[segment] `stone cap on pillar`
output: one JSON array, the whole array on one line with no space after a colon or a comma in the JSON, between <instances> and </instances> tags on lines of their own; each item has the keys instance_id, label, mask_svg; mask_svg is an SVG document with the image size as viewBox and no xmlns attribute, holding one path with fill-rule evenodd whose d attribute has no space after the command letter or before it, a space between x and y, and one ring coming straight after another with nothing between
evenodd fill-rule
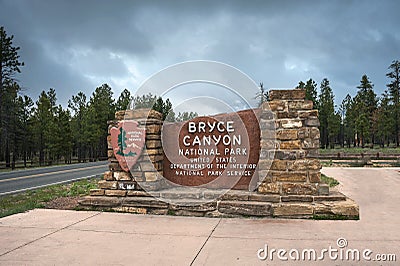
<instances>
[{"instance_id":1,"label":"stone cap on pillar","mask_svg":"<svg viewBox=\"0 0 400 266\"><path fill-rule=\"evenodd\" d=\"M117 111L115 114L115 118L116 120L133 119L144 119L142 118L155 119L162 120L162 115L160 112L153 110L149 108L142 108L140 109L136 109L132 110L132 109Z\"/></svg>"},{"instance_id":2,"label":"stone cap on pillar","mask_svg":"<svg viewBox=\"0 0 400 266\"><path fill-rule=\"evenodd\" d=\"M291 89L289 90L270 90L269 92L269 96L270 100L304 100L306 95L306 93L304 89Z\"/></svg>"}]
</instances>

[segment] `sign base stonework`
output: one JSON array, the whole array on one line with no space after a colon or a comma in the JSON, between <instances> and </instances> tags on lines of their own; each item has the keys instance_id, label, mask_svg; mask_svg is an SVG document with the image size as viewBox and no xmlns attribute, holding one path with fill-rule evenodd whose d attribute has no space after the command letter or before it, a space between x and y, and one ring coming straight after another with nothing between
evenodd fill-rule
<instances>
[{"instance_id":1,"label":"sign base stonework","mask_svg":"<svg viewBox=\"0 0 400 266\"><path fill-rule=\"evenodd\" d=\"M169 143L163 146L162 135L163 122L161 114L153 110L143 109L120 111L116 113L116 120L109 122L109 170L104 175L104 180L99 181L99 188L92 190L90 195L81 199L79 203L83 209L94 209L146 214L167 214L212 217L253 217L306 218L359 219L359 206L353 201L338 191L330 191L328 186L320 181L320 172L321 166L318 159L319 139L319 123L317 110L313 109L312 102L305 100L305 90L270 90L270 100L259 109L250 111L258 115L258 136L254 129L247 133L252 137L256 136L257 141L250 140L252 153L256 149L255 158L246 158L245 165L255 164L256 168L249 172L248 177L238 176L239 186L225 186L200 186L213 178L202 176L200 171L193 173L186 172L181 176L174 176L177 172L171 170L171 158L165 158L170 150ZM170 125L169 137L183 132L181 137L177 141L182 148L200 144L196 139L207 141L213 137L216 143L229 133L231 137L225 137L225 142L219 146L222 152L230 145L244 145L242 141L243 136L236 131L234 119L229 118L229 113L227 119L216 116L212 119L195 119L192 124L184 124L180 130L174 130L174 125ZM134 144L142 144L144 150L130 150L131 154L136 153L136 161L127 167L118 158L118 151L123 154L130 152L126 149L131 143L115 140L121 133L121 121L135 127L130 132L144 137ZM212 163L225 160L213 157L209 166L211 170L207 174L219 173L211 167L222 167ZM214 125L210 122L216 117L220 122L218 134L213 134ZM190 159L200 157L180 154ZM232 161L231 156L219 155ZM228 142L235 137L236 143Z\"/></svg>"}]
</instances>

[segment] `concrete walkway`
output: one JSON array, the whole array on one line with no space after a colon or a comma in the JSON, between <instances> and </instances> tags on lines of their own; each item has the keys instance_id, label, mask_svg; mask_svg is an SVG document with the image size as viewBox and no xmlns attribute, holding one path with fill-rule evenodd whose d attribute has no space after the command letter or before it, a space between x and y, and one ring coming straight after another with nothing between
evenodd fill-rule
<instances>
[{"instance_id":1,"label":"concrete walkway","mask_svg":"<svg viewBox=\"0 0 400 266\"><path fill-rule=\"evenodd\" d=\"M222 219L166 216L152 216L112 213L64 211L38 209L25 213L11 216L0 219L0 265L193 265L354 265L399 265L400 257L400 192L400 168L383 169L373 168L324 168L323 172L329 176L333 176L341 182L340 190L360 204L360 221L325 221L269 219ZM340 244L347 242L347 249L358 249L362 253L364 249L370 249L374 253L368 255L373 260L377 254L396 254L397 262L359 261L331 260L328 253L324 253L325 259L321 261L311 262L307 260L294 261L289 258L289 250L297 248L301 256L304 249L314 249L319 257L321 250L331 247L345 254L346 248L338 248L337 238L344 238ZM263 261L257 257L258 250L265 247L267 244L269 253L272 249L285 249L287 253L281 255L290 261L281 261L275 251L272 262L270 257ZM259 256L266 256L262 249ZM297 253L291 252L292 258Z\"/></svg>"}]
</instances>

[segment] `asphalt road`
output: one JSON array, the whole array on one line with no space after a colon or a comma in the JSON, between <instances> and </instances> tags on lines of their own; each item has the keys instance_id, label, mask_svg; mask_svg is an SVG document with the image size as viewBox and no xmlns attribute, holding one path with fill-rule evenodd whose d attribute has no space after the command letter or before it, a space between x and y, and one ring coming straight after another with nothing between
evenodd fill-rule
<instances>
[{"instance_id":1,"label":"asphalt road","mask_svg":"<svg viewBox=\"0 0 400 266\"><path fill-rule=\"evenodd\" d=\"M24 191L26 190L38 188L54 184L59 184L103 174L108 168L108 161L102 161L100 162L85 163L77 164L31 169L0 173L0 196Z\"/></svg>"}]
</instances>

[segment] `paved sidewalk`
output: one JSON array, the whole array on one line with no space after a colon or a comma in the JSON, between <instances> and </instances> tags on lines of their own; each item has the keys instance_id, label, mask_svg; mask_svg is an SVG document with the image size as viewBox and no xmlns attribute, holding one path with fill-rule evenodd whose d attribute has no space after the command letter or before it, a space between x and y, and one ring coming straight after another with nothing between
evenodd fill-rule
<instances>
[{"instance_id":1,"label":"paved sidewalk","mask_svg":"<svg viewBox=\"0 0 400 266\"><path fill-rule=\"evenodd\" d=\"M363 250L367 248L373 251L371 259L378 253L385 254L396 254L398 262L368 262L363 260L358 263L338 260L332 261L326 253L325 260L310 263L316 265L398 265L400 260L400 206L400 168L383 169L373 168L324 168L322 172L337 179L342 183L340 190L360 204L360 221L328 221L265 219L223 219L122 214L118 213L83 212L38 209L25 213L11 216L0 219L0 265L182 265L309 265L310 261L280 261L275 253L272 261L268 258L264 261L257 259L257 251L267 244L269 249L285 249L289 252L293 247L301 251L306 248L319 251L330 246L338 249L336 241L340 237L347 239L347 248Z\"/></svg>"}]
</instances>

